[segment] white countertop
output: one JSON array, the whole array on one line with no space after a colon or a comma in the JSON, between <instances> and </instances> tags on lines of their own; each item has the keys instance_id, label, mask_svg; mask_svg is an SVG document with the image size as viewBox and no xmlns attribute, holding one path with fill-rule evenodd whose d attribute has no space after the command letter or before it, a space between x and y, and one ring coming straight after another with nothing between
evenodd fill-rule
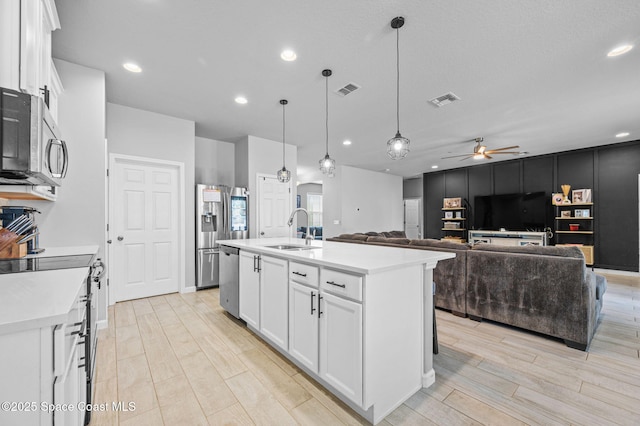
<instances>
[{"instance_id":1,"label":"white countertop","mask_svg":"<svg viewBox=\"0 0 640 426\"><path fill-rule=\"evenodd\" d=\"M44 252L37 254L31 254L26 256L26 258L38 258L47 257L68 256L73 255L92 254L96 254L99 249L98 245L88 245L86 246L77 246L55 247L46 247Z\"/></svg>"},{"instance_id":2,"label":"white countertop","mask_svg":"<svg viewBox=\"0 0 640 426\"><path fill-rule=\"evenodd\" d=\"M0 334L4 334L59 324L66 322L68 313L75 302L79 291L89 271L87 267L82 268L64 269L46 271L0 274ZM83 254L96 254L99 246L88 246L47 248L44 253L27 257L48 257Z\"/></svg>"},{"instance_id":3,"label":"white countertop","mask_svg":"<svg viewBox=\"0 0 640 426\"><path fill-rule=\"evenodd\" d=\"M306 240L291 238L263 238L256 239L221 240L220 244L258 253L271 255L299 261L337 268L363 274L372 274L395 269L405 266L420 264L425 264L430 268L435 267L437 261L456 257L454 253L383 246L313 240L310 245L316 249L295 251L270 248L265 246L286 244L304 246Z\"/></svg>"}]
</instances>

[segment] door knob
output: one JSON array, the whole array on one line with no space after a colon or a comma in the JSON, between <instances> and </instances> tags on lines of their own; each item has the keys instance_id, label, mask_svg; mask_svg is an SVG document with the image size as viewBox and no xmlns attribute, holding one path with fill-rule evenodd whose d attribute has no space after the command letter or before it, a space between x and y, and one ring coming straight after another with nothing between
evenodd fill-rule
<instances>
[{"instance_id":1,"label":"door knob","mask_svg":"<svg viewBox=\"0 0 640 426\"><path fill-rule=\"evenodd\" d=\"M119 241L121 241L125 238L122 236L118 236L117 239Z\"/></svg>"},{"instance_id":2,"label":"door knob","mask_svg":"<svg viewBox=\"0 0 640 426\"><path fill-rule=\"evenodd\" d=\"M261 231L260 235L264 235L266 233L262 232Z\"/></svg>"},{"instance_id":3,"label":"door knob","mask_svg":"<svg viewBox=\"0 0 640 426\"><path fill-rule=\"evenodd\" d=\"M112 240L110 239L106 241L108 244L112 244Z\"/></svg>"}]
</instances>

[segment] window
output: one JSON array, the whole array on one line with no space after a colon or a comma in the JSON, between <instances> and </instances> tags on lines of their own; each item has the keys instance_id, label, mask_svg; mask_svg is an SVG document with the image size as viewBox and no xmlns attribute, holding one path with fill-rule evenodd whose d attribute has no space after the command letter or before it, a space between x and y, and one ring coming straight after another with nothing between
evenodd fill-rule
<instances>
[{"instance_id":1,"label":"window","mask_svg":"<svg viewBox=\"0 0 640 426\"><path fill-rule=\"evenodd\" d=\"M322 194L307 193L307 209L309 216L310 226L315 227L322 227Z\"/></svg>"}]
</instances>

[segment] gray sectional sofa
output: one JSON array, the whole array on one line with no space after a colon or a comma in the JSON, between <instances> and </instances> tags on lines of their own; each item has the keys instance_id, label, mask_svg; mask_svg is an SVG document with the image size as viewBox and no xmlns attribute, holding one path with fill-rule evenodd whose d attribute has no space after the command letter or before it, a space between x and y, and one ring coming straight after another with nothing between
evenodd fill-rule
<instances>
[{"instance_id":1,"label":"gray sectional sofa","mask_svg":"<svg viewBox=\"0 0 640 426\"><path fill-rule=\"evenodd\" d=\"M436 283L435 306L446 309L459 316L467 316L475 320L487 319L562 339L570 347L582 350L587 350L597 326L606 288L606 280L587 268L582 252L576 247L532 246L517 247L482 244L471 247L465 244L430 239L410 240L405 238L402 230L384 233L344 234L326 240L363 244L372 244L417 249L455 252L457 258L439 262L434 271L434 279Z\"/></svg>"}]
</instances>

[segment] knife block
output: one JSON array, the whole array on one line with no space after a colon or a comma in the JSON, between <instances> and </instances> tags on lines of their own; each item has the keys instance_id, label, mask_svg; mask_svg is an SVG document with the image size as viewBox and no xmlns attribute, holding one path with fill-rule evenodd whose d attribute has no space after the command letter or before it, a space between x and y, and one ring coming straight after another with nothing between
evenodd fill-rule
<instances>
[{"instance_id":1,"label":"knife block","mask_svg":"<svg viewBox=\"0 0 640 426\"><path fill-rule=\"evenodd\" d=\"M17 244L14 242L7 247L0 251L0 259L15 259L25 257L27 254L27 244L25 243L21 244Z\"/></svg>"}]
</instances>

